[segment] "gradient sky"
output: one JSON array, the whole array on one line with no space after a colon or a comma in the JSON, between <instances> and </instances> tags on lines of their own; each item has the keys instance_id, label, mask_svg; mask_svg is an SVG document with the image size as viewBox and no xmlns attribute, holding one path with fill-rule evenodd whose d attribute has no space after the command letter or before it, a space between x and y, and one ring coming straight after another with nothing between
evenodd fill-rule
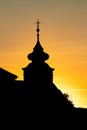
<instances>
[{"instance_id":1,"label":"gradient sky","mask_svg":"<svg viewBox=\"0 0 87 130\"><path fill-rule=\"evenodd\" d=\"M22 74L23 76L22 69L20 68L26 67L27 64L31 62L27 60L27 54L29 54L33 49L36 43L36 27L35 23L38 19L41 21L40 28L41 29L40 34L40 40L45 52L47 52L50 56L49 60L47 61L51 67L55 68L54 73L54 82L57 86L60 89L64 92L67 92L70 96L71 99L75 105L75 106L80 107L87 107L87 0L0 0L0 67L1 67L13 73L18 75L19 79L23 79Z\"/></svg>"}]
</instances>

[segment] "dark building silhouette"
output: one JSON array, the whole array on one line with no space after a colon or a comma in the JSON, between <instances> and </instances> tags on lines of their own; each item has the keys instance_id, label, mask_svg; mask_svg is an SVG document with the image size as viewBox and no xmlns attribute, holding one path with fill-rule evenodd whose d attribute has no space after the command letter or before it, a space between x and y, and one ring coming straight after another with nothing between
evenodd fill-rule
<instances>
[{"instance_id":1,"label":"dark building silhouette","mask_svg":"<svg viewBox=\"0 0 87 130\"><path fill-rule=\"evenodd\" d=\"M40 29L39 28L39 21L37 21L37 30L36 28L37 34L37 41L32 53L28 54L28 59L31 60L31 64L30 62L27 67L23 68L22 67L24 77L23 81L17 80L17 76L1 68L0 69L0 91L2 111L4 110L5 117L9 117L10 115L10 119L16 118L17 121L21 120L24 124L24 119L27 119L30 127L31 123L35 124L35 122L40 122L36 124L39 126L40 123L43 126L47 126L48 124L49 128L53 125L53 122L58 129L61 126L60 123L65 123L65 128L70 129L69 126L70 124L74 128L73 126L77 126L81 123L83 128L84 127L85 123L85 120L84 120L87 115L87 109L81 108L75 108L72 102L67 98L68 96L67 94L63 94L56 86L53 82L53 72L54 68L52 68L44 61L48 60L49 56L47 53L45 53L43 48L40 43L39 36ZM79 123L77 123L77 119L78 121ZM81 116L80 117L80 118L77 117ZM68 121L68 125L67 124Z\"/></svg>"},{"instance_id":2,"label":"dark building silhouette","mask_svg":"<svg viewBox=\"0 0 87 130\"><path fill-rule=\"evenodd\" d=\"M33 47L33 52L28 55L28 59L32 61L26 68L23 68L24 74L24 80L25 86L29 89L30 89L29 91L33 90L34 93L34 91L38 93L38 94L41 93L42 95L42 92L47 92L44 90L46 90L48 86L53 84L53 71L54 69L50 67L46 62L45 64L45 59L46 61L49 57L50 56L46 53L44 51L40 43L39 38L39 30L40 32L39 25L39 20L37 23L37 42L34 48Z\"/></svg>"},{"instance_id":3,"label":"dark building silhouette","mask_svg":"<svg viewBox=\"0 0 87 130\"><path fill-rule=\"evenodd\" d=\"M17 79L17 76L11 73L4 69L0 68L0 82L4 82L13 81Z\"/></svg>"},{"instance_id":4,"label":"dark building silhouette","mask_svg":"<svg viewBox=\"0 0 87 130\"><path fill-rule=\"evenodd\" d=\"M7 71L7 70L0 68L0 84L1 88L0 89L4 89L4 88L8 89L9 87L12 88L12 85L13 87L17 78L17 76L13 74L12 73ZM3 87L2 88L2 86L3 86Z\"/></svg>"}]
</instances>

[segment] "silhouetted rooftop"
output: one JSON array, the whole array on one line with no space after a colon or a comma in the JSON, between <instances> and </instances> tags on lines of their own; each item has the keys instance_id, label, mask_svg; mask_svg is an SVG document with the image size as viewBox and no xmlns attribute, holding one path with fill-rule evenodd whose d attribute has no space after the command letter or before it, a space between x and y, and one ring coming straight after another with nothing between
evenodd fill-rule
<instances>
[{"instance_id":1,"label":"silhouetted rooftop","mask_svg":"<svg viewBox=\"0 0 87 130\"><path fill-rule=\"evenodd\" d=\"M2 79L7 80L5 79L10 77L10 79L15 79L13 80L17 79L17 76L14 74L13 74L10 72L4 69L0 68L0 79Z\"/></svg>"}]
</instances>

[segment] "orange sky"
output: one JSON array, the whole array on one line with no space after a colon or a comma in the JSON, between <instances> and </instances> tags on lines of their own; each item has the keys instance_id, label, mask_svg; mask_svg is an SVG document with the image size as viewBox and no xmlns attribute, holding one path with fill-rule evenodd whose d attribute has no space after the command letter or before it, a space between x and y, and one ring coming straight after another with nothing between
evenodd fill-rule
<instances>
[{"instance_id":1,"label":"orange sky","mask_svg":"<svg viewBox=\"0 0 87 130\"><path fill-rule=\"evenodd\" d=\"M40 40L45 52L47 52L50 56L49 60L47 61L51 67L55 68L54 73L54 82L58 87L60 89L64 92L67 92L75 105L75 106L80 107L87 107L87 79L86 81L87 75L87 1L85 0L34 0L30 1L26 0L1 0L0 3L0 67L1 67L19 76L19 79L22 79L22 69L20 69L24 67L31 61L28 61L27 56L30 52L32 52L34 46L36 42L36 27L35 23L38 18L39 18L41 22L40 29L41 29L40 34Z\"/></svg>"}]
</instances>

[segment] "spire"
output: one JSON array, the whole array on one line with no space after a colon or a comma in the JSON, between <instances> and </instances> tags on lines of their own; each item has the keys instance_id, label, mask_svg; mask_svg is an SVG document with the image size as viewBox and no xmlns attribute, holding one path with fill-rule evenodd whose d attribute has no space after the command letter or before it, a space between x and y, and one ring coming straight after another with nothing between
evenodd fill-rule
<instances>
[{"instance_id":1,"label":"spire","mask_svg":"<svg viewBox=\"0 0 87 130\"><path fill-rule=\"evenodd\" d=\"M36 23L37 25L37 30L36 28L37 34L37 42L39 42L39 31L40 33L39 25L40 23L38 19Z\"/></svg>"},{"instance_id":2,"label":"spire","mask_svg":"<svg viewBox=\"0 0 87 130\"><path fill-rule=\"evenodd\" d=\"M37 42L34 48L32 49L36 50L43 51L43 48L40 43L39 37L40 33L39 35L40 29L39 30L40 21L38 19L36 23L37 25L36 31L37 33Z\"/></svg>"},{"instance_id":3,"label":"spire","mask_svg":"<svg viewBox=\"0 0 87 130\"><path fill-rule=\"evenodd\" d=\"M40 33L39 25L40 23L38 19L36 23L37 25L37 30L36 28L37 36L37 42L33 49L33 52L29 54L28 55L28 59L33 61L36 62L42 62L43 60L43 62L49 58L49 55L43 51L43 48L40 43L39 38L39 31Z\"/></svg>"}]
</instances>

